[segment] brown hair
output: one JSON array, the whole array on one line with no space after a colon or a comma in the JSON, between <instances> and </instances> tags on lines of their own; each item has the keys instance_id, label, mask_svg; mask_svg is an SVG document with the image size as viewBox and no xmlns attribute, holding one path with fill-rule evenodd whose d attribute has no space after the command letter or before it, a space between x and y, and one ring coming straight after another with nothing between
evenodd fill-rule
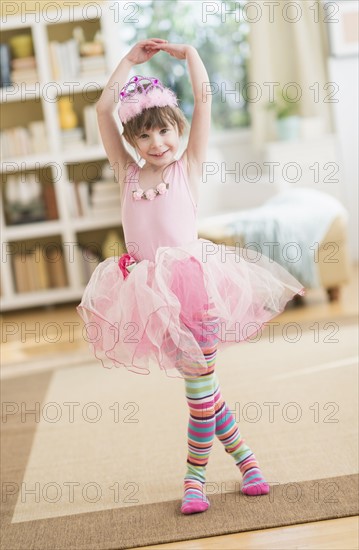
<instances>
[{"instance_id":1,"label":"brown hair","mask_svg":"<svg viewBox=\"0 0 359 550\"><path fill-rule=\"evenodd\" d=\"M140 114L133 118L123 125L123 136L135 149L135 139L145 130L149 130L153 128L162 128L168 125L168 124L177 125L179 136L183 135L184 131L188 125L188 123L181 109L177 107L167 106L163 107L153 107L148 109L144 109Z\"/></svg>"}]
</instances>

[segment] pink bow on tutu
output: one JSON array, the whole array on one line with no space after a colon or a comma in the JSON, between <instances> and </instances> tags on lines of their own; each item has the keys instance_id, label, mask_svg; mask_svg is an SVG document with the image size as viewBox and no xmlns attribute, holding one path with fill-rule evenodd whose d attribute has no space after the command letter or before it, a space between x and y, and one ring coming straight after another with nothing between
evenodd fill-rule
<instances>
[{"instance_id":1,"label":"pink bow on tutu","mask_svg":"<svg viewBox=\"0 0 359 550\"><path fill-rule=\"evenodd\" d=\"M118 265L122 272L122 273L125 280L129 273L133 268L136 264L136 262L134 258L125 252L119 259L118 264Z\"/></svg>"}]
</instances>

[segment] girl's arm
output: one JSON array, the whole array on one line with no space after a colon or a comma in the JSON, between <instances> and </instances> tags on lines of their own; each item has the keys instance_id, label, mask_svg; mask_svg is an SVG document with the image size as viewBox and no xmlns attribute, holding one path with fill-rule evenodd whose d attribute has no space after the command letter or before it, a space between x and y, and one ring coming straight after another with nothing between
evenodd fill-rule
<instances>
[{"instance_id":1,"label":"girl's arm","mask_svg":"<svg viewBox=\"0 0 359 550\"><path fill-rule=\"evenodd\" d=\"M122 59L110 78L102 93L100 98L96 105L97 117L100 132L103 144L110 163L114 171L117 182L121 185L124 181L127 167L129 163L135 161L125 148L123 140L114 117L114 111L119 109L119 93L121 89L127 81L131 69L134 65L146 62L157 52L156 46L167 41L164 40L154 38L139 42L134 46L126 56Z\"/></svg>"},{"instance_id":2,"label":"girl's arm","mask_svg":"<svg viewBox=\"0 0 359 550\"><path fill-rule=\"evenodd\" d=\"M211 108L212 102L211 95L206 94L207 85L209 82L209 77L206 69L196 49L192 46L181 44L172 44L168 43L157 46L158 48L179 59L186 59L194 97L194 108L187 148L183 156L187 163L188 170L194 177L194 179L201 177L202 173L202 167L206 159L211 118Z\"/></svg>"},{"instance_id":3,"label":"girl's arm","mask_svg":"<svg viewBox=\"0 0 359 550\"><path fill-rule=\"evenodd\" d=\"M194 107L191 126L186 153L189 171L201 177L203 164L206 160L208 142L211 120L211 116L212 96L206 94L207 86L209 82L209 77L206 69L196 49L191 46L187 46L185 50L187 63L193 91L194 101Z\"/></svg>"}]
</instances>

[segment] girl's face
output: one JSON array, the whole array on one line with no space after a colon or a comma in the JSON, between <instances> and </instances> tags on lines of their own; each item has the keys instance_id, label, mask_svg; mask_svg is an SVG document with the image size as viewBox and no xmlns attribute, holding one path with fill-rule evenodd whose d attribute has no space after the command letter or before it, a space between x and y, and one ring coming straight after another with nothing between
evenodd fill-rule
<instances>
[{"instance_id":1,"label":"girl's face","mask_svg":"<svg viewBox=\"0 0 359 550\"><path fill-rule=\"evenodd\" d=\"M150 130L145 130L136 138L136 148L141 157L148 163L157 166L166 165L172 161L179 147L179 137L177 125L173 125L168 122L163 128L154 128Z\"/></svg>"}]
</instances>

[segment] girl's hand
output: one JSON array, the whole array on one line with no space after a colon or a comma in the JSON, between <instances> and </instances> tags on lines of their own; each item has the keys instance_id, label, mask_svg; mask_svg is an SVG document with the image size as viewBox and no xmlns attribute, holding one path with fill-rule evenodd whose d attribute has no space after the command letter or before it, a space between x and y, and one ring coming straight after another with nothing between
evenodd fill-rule
<instances>
[{"instance_id":1,"label":"girl's hand","mask_svg":"<svg viewBox=\"0 0 359 550\"><path fill-rule=\"evenodd\" d=\"M136 44L125 57L128 60L133 64L140 64L145 62L152 58L159 50L160 46L166 43L168 41L156 38L152 38L145 40L141 41Z\"/></svg>"},{"instance_id":2,"label":"girl's hand","mask_svg":"<svg viewBox=\"0 0 359 550\"><path fill-rule=\"evenodd\" d=\"M164 44L159 44L159 49L166 52L173 57L177 59L186 59L187 53L191 47L185 44L178 44L168 43L168 42Z\"/></svg>"}]
</instances>

